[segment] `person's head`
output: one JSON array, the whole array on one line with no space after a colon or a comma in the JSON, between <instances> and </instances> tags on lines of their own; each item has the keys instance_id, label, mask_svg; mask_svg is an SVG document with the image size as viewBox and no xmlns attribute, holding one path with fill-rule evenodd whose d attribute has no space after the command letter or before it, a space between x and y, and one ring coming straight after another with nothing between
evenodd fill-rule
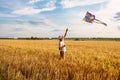
<instances>
[{"instance_id":1,"label":"person's head","mask_svg":"<svg viewBox=\"0 0 120 80\"><path fill-rule=\"evenodd\" d=\"M61 41L63 40L63 36L59 36L58 38L60 42Z\"/></svg>"}]
</instances>

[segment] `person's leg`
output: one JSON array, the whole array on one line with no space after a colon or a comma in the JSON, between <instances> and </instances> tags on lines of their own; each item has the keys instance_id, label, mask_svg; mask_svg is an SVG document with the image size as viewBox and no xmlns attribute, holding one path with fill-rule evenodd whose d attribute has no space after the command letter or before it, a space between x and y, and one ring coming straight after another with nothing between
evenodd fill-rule
<instances>
[{"instance_id":1,"label":"person's leg","mask_svg":"<svg viewBox=\"0 0 120 80\"><path fill-rule=\"evenodd\" d=\"M61 58L64 59L64 51L60 51L60 60Z\"/></svg>"},{"instance_id":2,"label":"person's leg","mask_svg":"<svg viewBox=\"0 0 120 80\"><path fill-rule=\"evenodd\" d=\"M62 51L62 58L65 59L65 51Z\"/></svg>"},{"instance_id":3,"label":"person's leg","mask_svg":"<svg viewBox=\"0 0 120 80\"><path fill-rule=\"evenodd\" d=\"M62 51L60 51L60 60L62 57Z\"/></svg>"}]
</instances>

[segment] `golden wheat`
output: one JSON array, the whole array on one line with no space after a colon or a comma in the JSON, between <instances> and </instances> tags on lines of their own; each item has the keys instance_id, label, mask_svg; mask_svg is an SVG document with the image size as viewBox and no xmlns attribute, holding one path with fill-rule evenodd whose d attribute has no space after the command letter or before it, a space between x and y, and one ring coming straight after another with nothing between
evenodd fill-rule
<instances>
[{"instance_id":1,"label":"golden wheat","mask_svg":"<svg viewBox=\"0 0 120 80\"><path fill-rule=\"evenodd\" d=\"M75 41L69 40L65 41L65 42L67 46L67 51L65 55L65 60L60 60L59 58L58 41L56 40L0 40L0 80L120 80L120 41Z\"/></svg>"}]
</instances>

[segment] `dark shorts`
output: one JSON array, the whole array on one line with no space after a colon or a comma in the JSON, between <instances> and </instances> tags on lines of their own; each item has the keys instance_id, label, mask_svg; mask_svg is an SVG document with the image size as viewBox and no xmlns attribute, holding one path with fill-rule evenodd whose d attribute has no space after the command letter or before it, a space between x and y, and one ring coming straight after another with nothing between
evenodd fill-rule
<instances>
[{"instance_id":1,"label":"dark shorts","mask_svg":"<svg viewBox=\"0 0 120 80\"><path fill-rule=\"evenodd\" d=\"M64 57L65 53L65 51L60 51L60 57Z\"/></svg>"}]
</instances>

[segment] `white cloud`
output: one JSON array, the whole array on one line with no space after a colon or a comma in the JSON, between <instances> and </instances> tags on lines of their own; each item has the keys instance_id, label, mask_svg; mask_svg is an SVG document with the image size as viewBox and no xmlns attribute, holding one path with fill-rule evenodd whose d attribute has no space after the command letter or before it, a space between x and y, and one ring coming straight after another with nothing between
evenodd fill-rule
<instances>
[{"instance_id":1,"label":"white cloud","mask_svg":"<svg viewBox=\"0 0 120 80\"><path fill-rule=\"evenodd\" d=\"M106 7L100 7L102 8L98 11L97 12L98 15L102 14L103 16L108 18L112 17L113 19L113 15L114 17L117 12L120 12L120 8L119 10L120 6L119 3L120 5L120 1L119 0L113 1L115 0L109 0L108 5L107 3Z\"/></svg>"},{"instance_id":2,"label":"white cloud","mask_svg":"<svg viewBox=\"0 0 120 80\"><path fill-rule=\"evenodd\" d=\"M40 12L40 10L39 9L35 9L31 7L27 8L26 8L19 10L14 11L11 13L15 14L22 15L27 15L36 14Z\"/></svg>"},{"instance_id":3,"label":"white cloud","mask_svg":"<svg viewBox=\"0 0 120 80\"><path fill-rule=\"evenodd\" d=\"M24 15L30 15L37 14L41 12L47 11L51 11L55 9L56 9L56 8L55 4L56 0L53 0L49 1L49 2L45 4L45 7L41 9L37 8L34 8L34 6L28 7L18 10L16 10L12 12L13 14ZM34 3L40 1L42 0L31 0L31 3Z\"/></svg>"},{"instance_id":4,"label":"white cloud","mask_svg":"<svg viewBox=\"0 0 120 80\"><path fill-rule=\"evenodd\" d=\"M48 2L45 6L48 7L55 7L56 0L52 0Z\"/></svg>"},{"instance_id":5,"label":"white cloud","mask_svg":"<svg viewBox=\"0 0 120 80\"><path fill-rule=\"evenodd\" d=\"M20 24L16 23L17 24L0 24L0 37L32 37L30 36L39 37L52 37L56 36L56 33L53 33L52 30L58 27L60 27L56 25L51 19L47 18L42 15L32 15L28 18L31 18L31 20L29 19L24 19L26 20L22 19L17 20L21 22L21 21L24 23ZM33 24L28 22L30 21L38 21L36 22L40 24L37 25L31 25Z\"/></svg>"},{"instance_id":6,"label":"white cloud","mask_svg":"<svg viewBox=\"0 0 120 80\"><path fill-rule=\"evenodd\" d=\"M35 9L31 7L27 7L29 8L20 9L22 10L17 10L12 12L13 14L24 15L30 15L37 14L44 11L50 11L55 9L55 7L45 8L39 9Z\"/></svg>"},{"instance_id":7,"label":"white cloud","mask_svg":"<svg viewBox=\"0 0 120 80\"><path fill-rule=\"evenodd\" d=\"M8 11L14 10L26 7L26 5L25 2L22 2L22 0L12 0L12 3L11 0L0 0L0 6L2 11L0 11L2 13L2 11L4 11L7 10L7 13ZM4 8L2 9L2 8ZM3 9L5 9L3 10Z\"/></svg>"},{"instance_id":8,"label":"white cloud","mask_svg":"<svg viewBox=\"0 0 120 80\"><path fill-rule=\"evenodd\" d=\"M61 3L61 4L63 7L64 8L70 8L79 6L83 6L95 4L104 2L105 1L107 0L62 0Z\"/></svg>"},{"instance_id":9,"label":"white cloud","mask_svg":"<svg viewBox=\"0 0 120 80\"><path fill-rule=\"evenodd\" d=\"M35 24L35 26L28 24L14 24L8 25L10 24L3 24L5 25L1 25L0 28L1 28L0 31L0 37L14 37L12 38L17 37L32 37L30 36L39 37L58 37L58 35L62 32L53 32L51 31L55 28L52 29L49 25L48 27L39 25L37 27Z\"/></svg>"},{"instance_id":10,"label":"white cloud","mask_svg":"<svg viewBox=\"0 0 120 80\"><path fill-rule=\"evenodd\" d=\"M116 21L114 17L115 17L116 13L120 12L120 8L119 10L120 6L120 1L119 0L113 1L115 0L109 0L109 2L106 6L106 7L101 8L100 10L95 13L98 19L100 18L101 19L106 21L104 22L107 22L109 27L114 30L115 29L117 29L117 26L120 25L120 23Z\"/></svg>"},{"instance_id":11,"label":"white cloud","mask_svg":"<svg viewBox=\"0 0 120 80\"><path fill-rule=\"evenodd\" d=\"M31 0L27 3L29 4L33 4L44 0Z\"/></svg>"},{"instance_id":12,"label":"white cloud","mask_svg":"<svg viewBox=\"0 0 120 80\"><path fill-rule=\"evenodd\" d=\"M1 13L0 12L0 17L10 17L8 18L16 17L16 15L9 14Z\"/></svg>"}]
</instances>

